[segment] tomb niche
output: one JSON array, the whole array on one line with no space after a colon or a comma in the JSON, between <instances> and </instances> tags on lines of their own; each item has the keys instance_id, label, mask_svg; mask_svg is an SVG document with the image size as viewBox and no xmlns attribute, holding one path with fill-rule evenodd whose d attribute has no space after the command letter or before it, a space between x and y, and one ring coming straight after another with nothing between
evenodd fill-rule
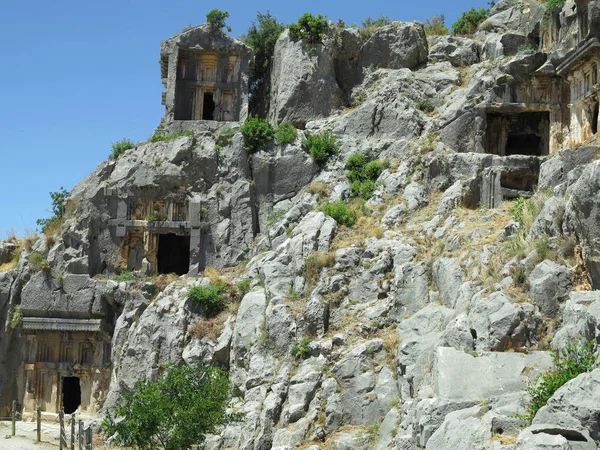
<instances>
[{"instance_id":1,"label":"tomb niche","mask_svg":"<svg viewBox=\"0 0 600 450\"><path fill-rule=\"evenodd\" d=\"M534 156L544 156L549 154L550 132L550 111L540 111L538 112L487 112L486 145L486 153L502 156L523 155Z\"/></svg>"},{"instance_id":2,"label":"tomb niche","mask_svg":"<svg viewBox=\"0 0 600 450\"><path fill-rule=\"evenodd\" d=\"M163 103L166 108L165 126L176 121L243 121L247 118L248 104L248 75L253 61L251 49L241 42L224 35L216 35L209 25L201 25L164 41L161 46L161 77L166 90L163 96Z\"/></svg>"}]
</instances>

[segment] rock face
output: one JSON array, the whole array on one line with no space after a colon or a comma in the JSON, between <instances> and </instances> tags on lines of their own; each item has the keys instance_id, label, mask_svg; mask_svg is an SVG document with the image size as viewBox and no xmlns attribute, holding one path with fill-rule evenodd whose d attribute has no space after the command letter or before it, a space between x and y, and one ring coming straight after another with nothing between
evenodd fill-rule
<instances>
[{"instance_id":1,"label":"rock face","mask_svg":"<svg viewBox=\"0 0 600 450\"><path fill-rule=\"evenodd\" d=\"M600 414L598 403L594 401L600 388L600 368L590 373L581 375L561 387L548 402L536 415L533 424L552 424L560 428L582 430L588 433L591 438L596 441L600 438L600 427L598 426Z\"/></svg>"},{"instance_id":2,"label":"rock face","mask_svg":"<svg viewBox=\"0 0 600 450\"><path fill-rule=\"evenodd\" d=\"M352 89L363 80L364 68L413 69L427 61L428 51L427 39L421 23L394 23L377 29L366 41L354 30L345 30L338 36L336 29L331 25L320 43L308 44L302 40L292 40L286 30L280 37L275 46L271 76L270 121L277 123L289 120L302 128L310 119L326 117L343 107L348 105Z\"/></svg>"},{"instance_id":3,"label":"rock face","mask_svg":"<svg viewBox=\"0 0 600 450\"><path fill-rule=\"evenodd\" d=\"M596 161L590 164L581 174L578 180L571 188L571 196L566 211L567 223L575 232L582 245L582 255L585 261L590 280L595 289L600 288L600 232L597 226L600 215L600 203L597 194L600 183L600 162Z\"/></svg>"},{"instance_id":4,"label":"rock face","mask_svg":"<svg viewBox=\"0 0 600 450\"><path fill-rule=\"evenodd\" d=\"M517 416L526 413L530 397L526 390L539 374L553 369L550 350L561 351L576 342L600 342L600 224L598 147L589 109L594 95L569 99L568 74L587 61L589 40L581 41L582 18L589 18L590 38L598 33L598 2L567 2L561 11L546 12L546 6L532 0L501 0L472 37L426 36L423 24L409 22L362 29L329 24L319 44L291 39L287 30L278 38L272 61L268 118L273 126L289 120L300 130L292 143L270 142L250 152L237 120L185 120L176 93L186 82L204 88L214 74L223 93L234 82L243 91L249 73L237 73L238 57L250 58L246 46L225 36L209 38L204 25L165 42L161 56L167 117L153 138L102 164L72 191L60 233L41 238L0 243L0 416L13 399L33 398L26 371L47 363L60 368L62 377L86 364L68 360L69 331L59 330L56 362L31 347L47 327L101 325L103 368L110 380L93 401L111 411L139 380L156 380L165 363L218 366L228 371L235 408L243 417L207 437L207 450L330 449L593 449L600 438L598 401L599 369L573 379L556 392L527 428ZM307 134L328 131L338 149L325 163L315 164L304 142ZM189 296L189 288L216 285L223 289L224 308L211 315ZM345 164L357 152L370 162L362 175L364 192L359 199ZM189 263L173 277L164 266L189 249ZM193 72L194 60L207 70L216 62L217 74Z\"/></svg>"}]
</instances>

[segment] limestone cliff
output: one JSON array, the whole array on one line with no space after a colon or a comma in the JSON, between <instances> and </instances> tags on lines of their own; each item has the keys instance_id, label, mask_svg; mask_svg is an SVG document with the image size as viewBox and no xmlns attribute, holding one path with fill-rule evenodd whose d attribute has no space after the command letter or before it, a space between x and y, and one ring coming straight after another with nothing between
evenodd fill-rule
<instances>
[{"instance_id":1,"label":"limestone cliff","mask_svg":"<svg viewBox=\"0 0 600 450\"><path fill-rule=\"evenodd\" d=\"M60 235L0 246L0 265L20 257L0 278L0 408L16 399L29 409L43 385L30 374L42 351L41 333L71 333L74 349L56 342L58 362L47 373L81 375L92 365L88 411L114 407L137 380L155 379L163 362L218 365L229 370L236 406L245 418L210 437L207 448L276 449L480 449L597 448L599 403L588 401L597 394L600 369L580 376L560 389L529 427L521 420L529 398L524 388L552 365L550 350L560 350L576 340L598 342L600 335L600 221L598 124L598 1L566 1L562 10L551 11L535 0L501 0L472 37L426 36L420 23L391 23L368 36L330 24L321 44L308 45L283 33L274 49L269 118L273 125L290 120L299 130L292 144L272 142L253 153L246 148L239 121L215 119L229 113L223 103L240 104L250 51L241 43L207 38L203 28L165 42L161 56L167 116L154 138L101 165L72 191ZM214 318L186 295L190 286L211 284L217 278L236 285L245 280L250 289ZM357 199L345 162L356 153L385 163L367 199ZM340 149L323 166L312 161L304 138L325 132L335 137ZM329 200L349 203L359 216L353 226L341 224L318 208ZM155 275L177 258L162 246L166 235L185 258L183 276ZM86 340L75 333L92 333L92 355L86 357ZM56 395L46 400L49 408L61 400ZM200 120L209 107L214 120ZM190 109L180 99L195 98Z\"/></svg>"}]
</instances>

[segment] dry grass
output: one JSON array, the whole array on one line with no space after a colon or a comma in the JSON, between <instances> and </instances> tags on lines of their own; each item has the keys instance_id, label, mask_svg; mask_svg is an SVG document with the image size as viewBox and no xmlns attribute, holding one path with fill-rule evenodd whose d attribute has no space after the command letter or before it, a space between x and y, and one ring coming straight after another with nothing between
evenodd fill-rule
<instances>
[{"instance_id":1,"label":"dry grass","mask_svg":"<svg viewBox=\"0 0 600 450\"><path fill-rule=\"evenodd\" d=\"M512 445L516 444L518 436L506 435L505 435L495 432L492 437L492 441L494 441L498 442L502 445Z\"/></svg>"},{"instance_id":2,"label":"dry grass","mask_svg":"<svg viewBox=\"0 0 600 450\"><path fill-rule=\"evenodd\" d=\"M230 285L229 281L228 281L224 278L219 270L219 269L213 267L209 267L204 270L203 275L205 277L209 278L211 284L216 285L220 284L225 285Z\"/></svg>"},{"instance_id":3,"label":"dry grass","mask_svg":"<svg viewBox=\"0 0 600 450\"><path fill-rule=\"evenodd\" d=\"M307 187L307 192L314 195L317 195L319 200L322 200L329 197L330 193L330 189L323 181L318 181L313 183Z\"/></svg>"},{"instance_id":4,"label":"dry grass","mask_svg":"<svg viewBox=\"0 0 600 450\"><path fill-rule=\"evenodd\" d=\"M335 252L324 252L316 251L318 252L313 252L306 258L304 266L304 274L307 284L307 292L310 293L314 287L318 279L323 268L332 266L335 262Z\"/></svg>"},{"instance_id":5,"label":"dry grass","mask_svg":"<svg viewBox=\"0 0 600 450\"><path fill-rule=\"evenodd\" d=\"M191 336L199 340L206 338L213 341L216 341L222 333L225 322L230 315L235 314L231 309L237 309L237 305L229 304L223 311L213 318L209 320L199 320L188 326L187 331ZM232 305L232 308L228 307Z\"/></svg>"},{"instance_id":6,"label":"dry grass","mask_svg":"<svg viewBox=\"0 0 600 450\"><path fill-rule=\"evenodd\" d=\"M167 286L174 282L178 279L178 276L174 274L164 274L162 275L158 275L153 281L157 288L158 292L161 292L165 290Z\"/></svg>"},{"instance_id":7,"label":"dry grass","mask_svg":"<svg viewBox=\"0 0 600 450\"><path fill-rule=\"evenodd\" d=\"M44 230L44 234L46 239L46 245L49 250L53 246L57 239L60 235L64 221L64 219L56 219L58 220L53 220L49 222L49 223Z\"/></svg>"}]
</instances>

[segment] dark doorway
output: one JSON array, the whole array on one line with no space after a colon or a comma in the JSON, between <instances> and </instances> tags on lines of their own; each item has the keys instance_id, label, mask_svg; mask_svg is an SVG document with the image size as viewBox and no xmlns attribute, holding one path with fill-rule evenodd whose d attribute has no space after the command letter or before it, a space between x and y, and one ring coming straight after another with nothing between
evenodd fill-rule
<instances>
[{"instance_id":1,"label":"dark doorway","mask_svg":"<svg viewBox=\"0 0 600 450\"><path fill-rule=\"evenodd\" d=\"M600 109L600 105L599 103L595 103L593 109L593 111L591 123L591 130L593 134L597 134L598 130L598 124Z\"/></svg>"},{"instance_id":2,"label":"dark doorway","mask_svg":"<svg viewBox=\"0 0 600 450\"><path fill-rule=\"evenodd\" d=\"M540 156L542 153L542 137L531 134L526 134L524 135L509 135L507 140L505 152L505 156L518 155Z\"/></svg>"},{"instance_id":3,"label":"dark doorway","mask_svg":"<svg viewBox=\"0 0 600 450\"><path fill-rule=\"evenodd\" d=\"M538 112L509 112L505 113L499 112L488 112L487 117L486 133L488 137L485 141L487 153L495 154L501 156L521 155L536 156L544 156L549 154L550 132L550 116L548 110Z\"/></svg>"},{"instance_id":4,"label":"dark doorway","mask_svg":"<svg viewBox=\"0 0 600 450\"><path fill-rule=\"evenodd\" d=\"M213 93L204 93L203 100L203 111L202 120L214 120L214 115L215 103L213 99Z\"/></svg>"},{"instance_id":5,"label":"dark doorway","mask_svg":"<svg viewBox=\"0 0 600 450\"><path fill-rule=\"evenodd\" d=\"M77 377L63 377L62 398L62 404L65 414L72 414L78 409L81 404L81 396L80 379Z\"/></svg>"},{"instance_id":6,"label":"dark doorway","mask_svg":"<svg viewBox=\"0 0 600 450\"><path fill-rule=\"evenodd\" d=\"M183 275L189 273L190 243L190 236L180 236L173 234L164 234L159 236L158 252L157 256L158 262L158 272L162 274L176 273L178 275Z\"/></svg>"}]
</instances>

